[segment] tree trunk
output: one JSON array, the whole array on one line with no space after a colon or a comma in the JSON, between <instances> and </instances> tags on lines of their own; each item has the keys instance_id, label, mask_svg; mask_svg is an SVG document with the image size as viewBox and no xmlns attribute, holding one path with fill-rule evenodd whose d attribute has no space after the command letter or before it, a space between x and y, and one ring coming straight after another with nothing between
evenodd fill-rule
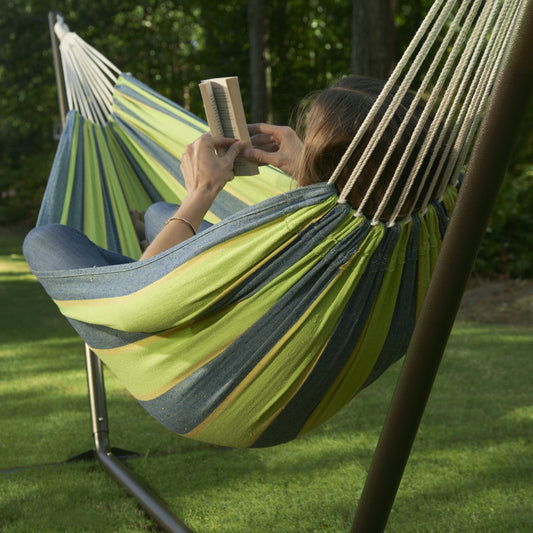
<instances>
[{"instance_id":1,"label":"tree trunk","mask_svg":"<svg viewBox=\"0 0 533 533\"><path fill-rule=\"evenodd\" d=\"M352 73L386 80L393 68L395 59L394 44L394 0L352 0L352 35L351 68Z\"/></svg>"},{"instance_id":2,"label":"tree trunk","mask_svg":"<svg viewBox=\"0 0 533 533\"><path fill-rule=\"evenodd\" d=\"M252 122L263 122L267 120L268 114L268 94L266 74L266 69L267 65L265 55L268 31L268 5L267 0L249 0L248 5L248 29L250 48L251 103L250 118Z\"/></svg>"}]
</instances>

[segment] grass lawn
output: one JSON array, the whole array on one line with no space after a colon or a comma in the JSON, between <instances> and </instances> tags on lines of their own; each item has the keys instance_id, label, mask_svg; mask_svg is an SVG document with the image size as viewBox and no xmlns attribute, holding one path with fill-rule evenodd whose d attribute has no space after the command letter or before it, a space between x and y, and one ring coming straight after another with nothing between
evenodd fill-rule
<instances>
[{"instance_id":1,"label":"grass lawn","mask_svg":"<svg viewBox=\"0 0 533 533\"><path fill-rule=\"evenodd\" d=\"M57 532L131 532L154 531L154 525L137 509L136 505L96 463L65 463L66 459L92 447L82 343L29 272L21 254L21 234L0 231L0 403L0 531L6 533ZM326 425L307 436L276 448L257 450L229 450L196 443L174 435L151 419L107 371L106 376L112 445L135 450L141 457L129 461L130 468L154 490L197 533L265 533L348 532L400 368L397 364ZM456 324L386 530L391 533L468 532L533 532L533 325L488 325L469 321Z\"/></svg>"}]
</instances>

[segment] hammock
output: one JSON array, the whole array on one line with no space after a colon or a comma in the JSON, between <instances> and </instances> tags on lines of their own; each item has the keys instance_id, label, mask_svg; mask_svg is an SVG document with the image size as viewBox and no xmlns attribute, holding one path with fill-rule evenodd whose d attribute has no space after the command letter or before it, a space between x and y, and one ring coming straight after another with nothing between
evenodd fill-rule
<instances>
[{"instance_id":1,"label":"hammock","mask_svg":"<svg viewBox=\"0 0 533 533\"><path fill-rule=\"evenodd\" d=\"M287 177L269 168L266 179L235 179L218 198L210 214L214 227L149 260L94 267L90 262L75 269L63 269L59 255L53 268L33 251L41 242L70 244L74 226L105 247L136 258L140 250L123 235L131 234L128 209L143 209L156 198L179 202L183 195L178 156L185 145L206 128L202 122L127 75L121 74L114 86L111 113L102 126L72 110L68 116L36 229L27 236L23 250L33 272L81 337L151 415L176 433L206 442L235 447L270 446L291 440L322 424L405 353L432 272L456 194L455 185L462 170L520 10L520 1L449 1L437 0L329 182L293 190ZM360 177L361 169L405 93L410 89L423 66L428 67L414 99L427 99L421 123L433 112L434 120L391 217L385 223L379 219L394 195L399 177L423 128L417 130L374 218L367 219L360 210L356 212L345 202L348 193ZM389 108L340 196L336 193L335 180L385 102ZM399 221L399 214L424 160L443 153L437 172L425 176L416 194L425 194L421 210ZM84 180L94 171L102 181L100 186ZM380 180L386 157L371 186L368 195ZM126 175L136 174L139 184L126 185ZM86 207L89 200L99 205L101 215ZM398 92L389 99L393 85Z\"/></svg>"},{"instance_id":2,"label":"hammock","mask_svg":"<svg viewBox=\"0 0 533 533\"><path fill-rule=\"evenodd\" d=\"M179 159L185 147L208 129L206 123L181 107L158 94L129 74L113 75L118 69L59 21L55 29L62 37L62 54L70 108L60 140L36 225L59 223L78 229L98 245L133 258L139 258L141 250L130 214L132 210L143 212L154 202L163 201L179 203L186 194ZM263 167L259 177L236 180L225 188L205 219L213 224L243 208L290 189L292 180L275 168Z\"/></svg>"}]
</instances>

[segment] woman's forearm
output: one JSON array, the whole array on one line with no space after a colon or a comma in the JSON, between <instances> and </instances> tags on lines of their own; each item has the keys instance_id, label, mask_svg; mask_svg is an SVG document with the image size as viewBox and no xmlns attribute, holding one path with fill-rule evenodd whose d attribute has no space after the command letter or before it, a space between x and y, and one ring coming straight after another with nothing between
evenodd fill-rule
<instances>
[{"instance_id":1,"label":"woman's forearm","mask_svg":"<svg viewBox=\"0 0 533 533\"><path fill-rule=\"evenodd\" d=\"M239 152L244 149L245 143L225 138L213 138L209 134L205 134L186 147L181 159L181 169L184 179L187 193L180 206L161 231L143 253L140 259L146 259L162 252L176 245L193 236L213 203L218 193L224 186L230 177L234 161ZM224 155L218 157L217 149L227 149Z\"/></svg>"}]
</instances>

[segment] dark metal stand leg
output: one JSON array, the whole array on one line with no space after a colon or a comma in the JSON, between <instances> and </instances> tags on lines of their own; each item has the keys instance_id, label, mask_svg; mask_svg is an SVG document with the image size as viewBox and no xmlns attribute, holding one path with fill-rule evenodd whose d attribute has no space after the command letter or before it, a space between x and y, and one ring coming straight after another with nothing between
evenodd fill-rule
<instances>
[{"instance_id":1,"label":"dark metal stand leg","mask_svg":"<svg viewBox=\"0 0 533 533\"><path fill-rule=\"evenodd\" d=\"M379 533L384 530L434 381L471 270L518 133L521 120L530 101L533 88L533 64L531 60L533 29L533 0L530 0L526 7L510 57L501 74L485 116L443 244L401 373L370 469L352 528L352 533Z\"/></svg>"},{"instance_id":2,"label":"dark metal stand leg","mask_svg":"<svg viewBox=\"0 0 533 533\"><path fill-rule=\"evenodd\" d=\"M109 431L103 371L103 366L99 358L85 345L86 360L92 427L95 445L94 455L103 468L109 472L116 481L132 495L149 515L154 518L163 530L172 533L187 533L192 531L171 512L166 505L149 492L120 461L109 446Z\"/></svg>"}]
</instances>

